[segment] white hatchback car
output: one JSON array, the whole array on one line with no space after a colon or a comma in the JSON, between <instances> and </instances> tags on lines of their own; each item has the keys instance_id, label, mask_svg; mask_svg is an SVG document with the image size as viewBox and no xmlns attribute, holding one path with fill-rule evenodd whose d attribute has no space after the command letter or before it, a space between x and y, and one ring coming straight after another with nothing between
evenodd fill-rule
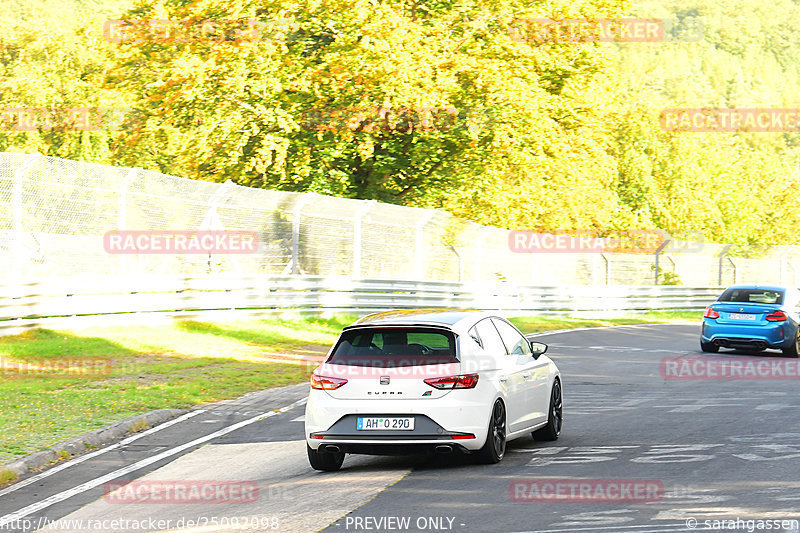
<instances>
[{"instance_id":1,"label":"white hatchback car","mask_svg":"<svg viewBox=\"0 0 800 533\"><path fill-rule=\"evenodd\" d=\"M469 311L404 310L370 315L345 328L324 362L314 371L305 416L307 451L311 466L316 470L335 471L341 467L346 453L385 455L426 452L450 453L454 450L478 454L484 462L498 463L505 454L506 442L532 432L534 439L557 440L562 428L562 386L558 367L544 354L547 345L529 341L505 319L484 312Z\"/></svg>"}]
</instances>

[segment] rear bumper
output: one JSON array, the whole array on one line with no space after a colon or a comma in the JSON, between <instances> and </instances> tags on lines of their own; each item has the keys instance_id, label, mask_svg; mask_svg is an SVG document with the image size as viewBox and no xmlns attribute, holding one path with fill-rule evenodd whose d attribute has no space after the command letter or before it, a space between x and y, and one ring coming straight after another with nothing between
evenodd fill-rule
<instances>
[{"instance_id":1,"label":"rear bumper","mask_svg":"<svg viewBox=\"0 0 800 533\"><path fill-rule=\"evenodd\" d=\"M701 341L719 346L733 348L773 348L778 349L790 346L794 339L794 325L788 321L765 326L761 325L757 326L718 324L712 319L704 319L701 334Z\"/></svg>"},{"instance_id":2,"label":"rear bumper","mask_svg":"<svg viewBox=\"0 0 800 533\"><path fill-rule=\"evenodd\" d=\"M386 443L371 443L323 442L318 446L317 450L321 452L342 452L354 454L375 455L385 455L394 456L439 453L445 454L452 453L457 451L466 454L470 454L475 451L468 448L461 443L451 442L402 444Z\"/></svg>"},{"instance_id":3,"label":"rear bumper","mask_svg":"<svg viewBox=\"0 0 800 533\"><path fill-rule=\"evenodd\" d=\"M362 453L395 454L391 450L400 451L406 449L409 454L415 449L434 449L441 444L472 451L480 449L485 441L493 402L481 401L468 395L450 395L434 400L383 400L371 401L334 399L324 392L311 389L305 415L305 438L309 446L315 450L322 446L335 445L351 453ZM416 430L408 432L393 431L385 432L356 430L356 421L359 416L414 416ZM374 451L355 451L368 449Z\"/></svg>"}]
</instances>

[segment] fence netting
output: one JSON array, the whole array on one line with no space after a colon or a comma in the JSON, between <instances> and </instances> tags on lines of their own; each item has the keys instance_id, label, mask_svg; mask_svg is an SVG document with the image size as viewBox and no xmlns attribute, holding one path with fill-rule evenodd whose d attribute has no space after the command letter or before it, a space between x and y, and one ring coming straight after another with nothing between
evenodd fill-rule
<instances>
[{"instance_id":1,"label":"fence netting","mask_svg":"<svg viewBox=\"0 0 800 533\"><path fill-rule=\"evenodd\" d=\"M508 282L524 285L648 285L657 283L678 283L690 286L712 286L739 283L771 283L797 285L800 272L800 246L736 247L713 243L670 240L659 250L625 250L630 253L563 250L521 252L510 245L510 230L471 223L439 210L414 208L366 201L244 187L233 184L197 181L134 168L121 168L30 154L0 153L0 278L5 282L52 280L63 277L132 276L258 276L282 274L337 275L357 278ZM109 254L102 239L110 231L144 231L244 230L258 234L258 252L245 254Z\"/></svg>"}]
</instances>

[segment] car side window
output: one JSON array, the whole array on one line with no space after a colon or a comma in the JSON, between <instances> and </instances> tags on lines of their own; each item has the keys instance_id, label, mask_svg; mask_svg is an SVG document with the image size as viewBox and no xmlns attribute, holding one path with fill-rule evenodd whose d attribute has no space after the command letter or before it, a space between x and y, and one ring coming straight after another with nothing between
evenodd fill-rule
<instances>
[{"instance_id":1,"label":"car side window","mask_svg":"<svg viewBox=\"0 0 800 533\"><path fill-rule=\"evenodd\" d=\"M787 296L791 299L791 302L789 302L789 306L792 307L796 307L800 306L800 292L796 289L791 291L791 295L788 290L787 292Z\"/></svg>"},{"instance_id":2,"label":"car side window","mask_svg":"<svg viewBox=\"0 0 800 533\"><path fill-rule=\"evenodd\" d=\"M475 326L473 326L468 332L470 336L477 344L483 348L483 344L481 339L477 331Z\"/></svg>"},{"instance_id":3,"label":"car side window","mask_svg":"<svg viewBox=\"0 0 800 533\"><path fill-rule=\"evenodd\" d=\"M518 355L531 354L530 344L518 331L518 330L504 320L493 317L492 321L497 328L503 341L507 348L509 353L513 355Z\"/></svg>"},{"instance_id":4,"label":"car side window","mask_svg":"<svg viewBox=\"0 0 800 533\"><path fill-rule=\"evenodd\" d=\"M494 355L503 356L507 355L506 348L497 330L489 318L479 321L475 326L474 326L481 340L481 344L484 350Z\"/></svg>"}]
</instances>

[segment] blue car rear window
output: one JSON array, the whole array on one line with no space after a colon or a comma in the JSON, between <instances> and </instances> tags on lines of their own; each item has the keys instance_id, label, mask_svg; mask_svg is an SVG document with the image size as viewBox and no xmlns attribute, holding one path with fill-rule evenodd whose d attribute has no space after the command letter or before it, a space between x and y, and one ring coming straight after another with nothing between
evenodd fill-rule
<instances>
[{"instance_id":1,"label":"blue car rear window","mask_svg":"<svg viewBox=\"0 0 800 533\"><path fill-rule=\"evenodd\" d=\"M738 302L751 303L774 304L780 305L783 303L784 291L748 288L729 288L720 296L719 301L724 302Z\"/></svg>"}]
</instances>

